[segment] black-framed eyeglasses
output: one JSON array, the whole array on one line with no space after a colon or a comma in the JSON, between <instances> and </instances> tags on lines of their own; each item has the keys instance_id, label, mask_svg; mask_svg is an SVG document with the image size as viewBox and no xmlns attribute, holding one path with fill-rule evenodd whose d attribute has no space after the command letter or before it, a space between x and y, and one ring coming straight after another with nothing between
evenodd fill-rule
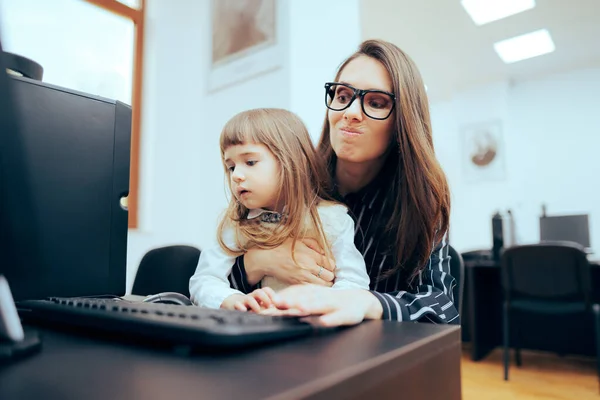
<instances>
[{"instance_id":1,"label":"black-framed eyeglasses","mask_svg":"<svg viewBox=\"0 0 600 400\"><path fill-rule=\"evenodd\" d=\"M364 90L355 88L348 84L333 82L329 82L325 84L325 102L328 109L335 111L341 111L349 108L358 95L360 98L362 111L370 118L378 120L384 120L388 118L394 110L396 96L392 93L380 90Z\"/></svg>"}]
</instances>

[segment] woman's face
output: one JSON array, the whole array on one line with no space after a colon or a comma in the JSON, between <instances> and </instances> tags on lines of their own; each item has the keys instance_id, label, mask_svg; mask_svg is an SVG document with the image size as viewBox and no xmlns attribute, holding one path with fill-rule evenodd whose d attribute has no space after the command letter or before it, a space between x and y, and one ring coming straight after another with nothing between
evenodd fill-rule
<instances>
[{"instance_id":1,"label":"woman's face","mask_svg":"<svg viewBox=\"0 0 600 400\"><path fill-rule=\"evenodd\" d=\"M338 159L355 163L367 162L378 159L384 156L392 138L396 109L386 120L376 120L368 117L362 110L360 98L357 96L348 109L340 111L328 110L328 117L330 128L330 141L333 149ZM341 72L338 82L348 84L358 89L377 89L393 93L392 81L385 67L377 60L367 56L360 56L347 64Z\"/></svg>"}]
</instances>

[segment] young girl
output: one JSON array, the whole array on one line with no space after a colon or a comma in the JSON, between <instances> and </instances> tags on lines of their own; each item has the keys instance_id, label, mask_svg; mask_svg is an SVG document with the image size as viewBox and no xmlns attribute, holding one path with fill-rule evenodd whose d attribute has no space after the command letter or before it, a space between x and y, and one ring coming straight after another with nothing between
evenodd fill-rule
<instances>
[{"instance_id":1,"label":"young girl","mask_svg":"<svg viewBox=\"0 0 600 400\"><path fill-rule=\"evenodd\" d=\"M326 200L329 178L321 159L317 154L305 126L295 114L281 109L256 109L237 114L225 125L220 138L221 154L232 197L228 208L218 227L218 245L202 250L198 266L190 282L191 300L197 305L205 307L260 311L258 303L265 294L259 289L248 295L230 286L228 279L236 257L253 247L269 249L279 246L291 238L293 248L297 240L314 239L325 252L323 259L334 259L336 266L334 288L357 288L368 289L369 281L363 258L354 245L354 223L345 206ZM282 289L286 285L266 275L260 284L268 293Z\"/></svg>"}]
</instances>

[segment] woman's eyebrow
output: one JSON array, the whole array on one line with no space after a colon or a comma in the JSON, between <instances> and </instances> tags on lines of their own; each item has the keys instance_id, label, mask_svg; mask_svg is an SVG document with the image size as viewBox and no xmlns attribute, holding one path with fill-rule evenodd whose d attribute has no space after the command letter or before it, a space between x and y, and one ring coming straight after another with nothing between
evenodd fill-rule
<instances>
[{"instance_id":1,"label":"woman's eyebrow","mask_svg":"<svg viewBox=\"0 0 600 400\"><path fill-rule=\"evenodd\" d=\"M392 91L388 89L384 89L376 87L371 87L364 90L375 90L389 92L391 93ZM353 87L358 89L362 89L360 88L359 88L355 85L346 81L340 81L337 83L341 83L352 86Z\"/></svg>"}]
</instances>

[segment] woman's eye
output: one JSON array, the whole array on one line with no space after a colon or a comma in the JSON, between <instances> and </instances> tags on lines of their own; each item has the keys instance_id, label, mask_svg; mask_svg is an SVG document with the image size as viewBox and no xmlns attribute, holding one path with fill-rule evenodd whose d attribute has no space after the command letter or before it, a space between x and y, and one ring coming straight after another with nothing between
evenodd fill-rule
<instances>
[{"instance_id":1,"label":"woman's eye","mask_svg":"<svg viewBox=\"0 0 600 400\"><path fill-rule=\"evenodd\" d=\"M351 98L353 94L351 91L344 87L338 87L336 91L336 94L335 99L337 103L343 104L347 103Z\"/></svg>"},{"instance_id":2,"label":"woman's eye","mask_svg":"<svg viewBox=\"0 0 600 400\"><path fill-rule=\"evenodd\" d=\"M229 172L233 172L235 168L234 166L228 166L227 169Z\"/></svg>"},{"instance_id":3,"label":"woman's eye","mask_svg":"<svg viewBox=\"0 0 600 400\"><path fill-rule=\"evenodd\" d=\"M250 160L245 163L249 166L252 166L256 164L258 162L254 160Z\"/></svg>"},{"instance_id":4,"label":"woman's eye","mask_svg":"<svg viewBox=\"0 0 600 400\"><path fill-rule=\"evenodd\" d=\"M390 101L383 98L375 97L373 98L368 99L368 103L370 107L377 109L386 109L390 107Z\"/></svg>"}]
</instances>

